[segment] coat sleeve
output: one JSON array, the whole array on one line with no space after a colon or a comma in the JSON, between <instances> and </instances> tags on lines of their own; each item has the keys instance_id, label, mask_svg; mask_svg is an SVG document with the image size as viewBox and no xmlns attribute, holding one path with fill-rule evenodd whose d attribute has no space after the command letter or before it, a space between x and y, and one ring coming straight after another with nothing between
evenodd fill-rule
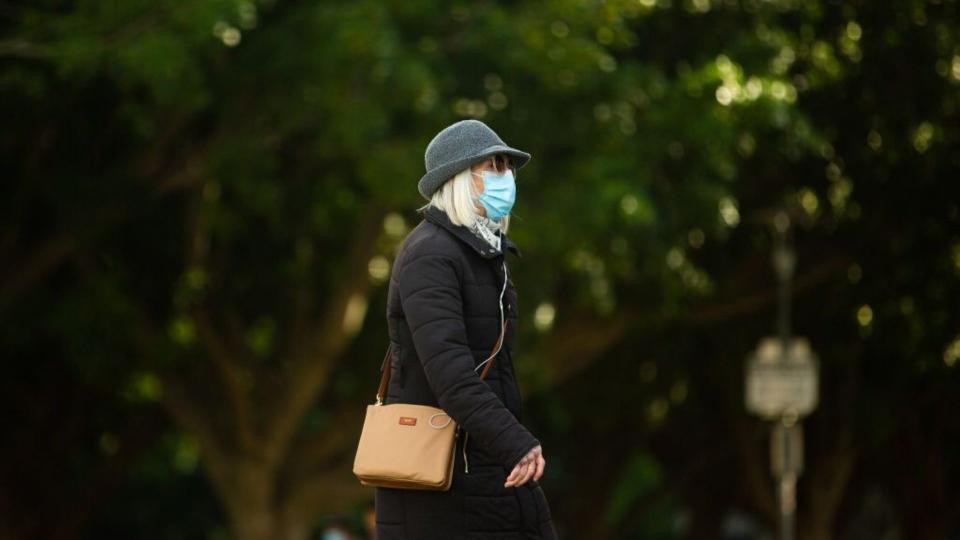
<instances>
[{"instance_id":1,"label":"coat sleeve","mask_svg":"<svg viewBox=\"0 0 960 540\"><path fill-rule=\"evenodd\" d=\"M439 406L470 435L471 440L483 445L508 469L512 469L526 453L540 443L513 415L474 369L475 362L468 344L458 270L455 260L443 254L421 254L410 257L399 272L398 283L402 309L409 325L417 355L422 363L427 381L438 401Z\"/></svg>"}]
</instances>

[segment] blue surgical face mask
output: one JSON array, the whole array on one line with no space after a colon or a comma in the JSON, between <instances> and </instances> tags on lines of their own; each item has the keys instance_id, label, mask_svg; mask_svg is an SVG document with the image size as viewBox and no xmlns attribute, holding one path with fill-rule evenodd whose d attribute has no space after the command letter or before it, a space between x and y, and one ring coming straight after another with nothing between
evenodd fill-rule
<instances>
[{"instance_id":1,"label":"blue surgical face mask","mask_svg":"<svg viewBox=\"0 0 960 540\"><path fill-rule=\"evenodd\" d=\"M484 170L481 174L484 188L483 192L479 197L479 201L486 211L487 217L493 220L498 221L510 213L516 199L516 187L512 170L507 170L504 174L499 174L494 171Z\"/></svg>"}]
</instances>

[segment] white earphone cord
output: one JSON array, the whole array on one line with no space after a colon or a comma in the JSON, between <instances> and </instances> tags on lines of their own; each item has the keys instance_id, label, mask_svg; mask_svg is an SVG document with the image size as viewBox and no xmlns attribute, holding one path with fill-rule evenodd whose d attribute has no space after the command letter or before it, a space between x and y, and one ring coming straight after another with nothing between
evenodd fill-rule
<instances>
[{"instance_id":1,"label":"white earphone cord","mask_svg":"<svg viewBox=\"0 0 960 540\"><path fill-rule=\"evenodd\" d=\"M500 323L499 329L503 329L505 316L503 306L503 298L507 284L507 266L506 268L505 257L503 263L504 277L504 281L499 297ZM467 444L469 436L469 432L467 432L464 439L463 450L463 454L465 466L465 473L469 473L469 465L467 457ZM499 352L505 340L505 335L503 340L501 340L495 352L477 366L475 367L475 371L494 358Z\"/></svg>"}]
</instances>

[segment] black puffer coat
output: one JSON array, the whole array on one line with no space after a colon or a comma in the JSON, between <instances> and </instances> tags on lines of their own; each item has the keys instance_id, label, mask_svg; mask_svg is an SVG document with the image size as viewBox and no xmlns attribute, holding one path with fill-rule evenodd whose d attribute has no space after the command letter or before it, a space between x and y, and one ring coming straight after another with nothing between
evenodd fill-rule
<instances>
[{"instance_id":1,"label":"black puffer coat","mask_svg":"<svg viewBox=\"0 0 960 540\"><path fill-rule=\"evenodd\" d=\"M540 442L521 424L521 401L511 356L517 325L517 300L512 281L508 278L503 307L508 324L502 348L484 381L474 368L490 354L500 332L499 298L504 279L505 257L463 226L452 225L444 211L428 206L421 221L406 238L397 255L390 280L387 313L390 338L394 352L391 362L391 379L384 403L404 402L442 407L460 426L454 475L449 492L375 488L377 540L556 540L548 502L539 484L534 479L519 487L504 488L505 479L518 461ZM519 256L519 249L504 235L502 245ZM466 462L463 447L467 438Z\"/></svg>"}]
</instances>

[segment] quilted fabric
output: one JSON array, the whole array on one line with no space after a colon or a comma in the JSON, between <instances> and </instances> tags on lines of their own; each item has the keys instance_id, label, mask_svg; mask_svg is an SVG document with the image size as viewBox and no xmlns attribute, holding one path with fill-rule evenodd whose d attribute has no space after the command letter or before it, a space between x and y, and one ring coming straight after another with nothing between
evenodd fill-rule
<instances>
[{"instance_id":1,"label":"quilted fabric","mask_svg":"<svg viewBox=\"0 0 960 540\"><path fill-rule=\"evenodd\" d=\"M536 480L515 488L502 487L514 465L540 441L521 423L522 406L511 355L517 327L517 294L509 277L504 297L504 313L508 323L504 344L485 380L475 368L489 355L499 334L500 310L498 301L504 280L505 252L521 253L506 235L501 238L504 250L496 250L465 227L453 225L442 210L428 206L423 220L410 232L398 251L391 274L386 314L393 350L391 379L385 402L415 403L441 407L461 426L452 487L446 492L375 488L377 540L556 540L556 535L545 494ZM469 443L463 456L464 429L469 435Z\"/></svg>"}]
</instances>

